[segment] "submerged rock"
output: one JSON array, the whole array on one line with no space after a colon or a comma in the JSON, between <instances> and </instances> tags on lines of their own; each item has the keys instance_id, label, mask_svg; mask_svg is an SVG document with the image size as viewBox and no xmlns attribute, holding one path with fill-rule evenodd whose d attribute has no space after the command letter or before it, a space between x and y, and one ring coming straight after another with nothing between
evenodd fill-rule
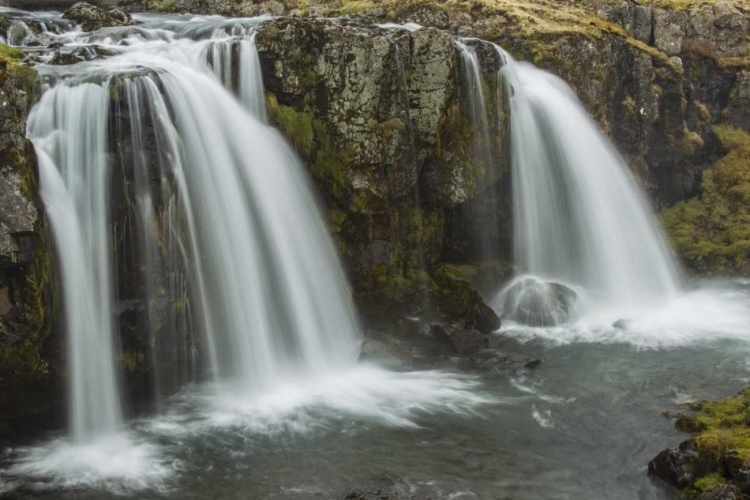
<instances>
[{"instance_id":1,"label":"submerged rock","mask_svg":"<svg viewBox=\"0 0 750 500\"><path fill-rule=\"evenodd\" d=\"M545 282L532 277L522 277L504 291L503 310L503 317L527 325L537 327L554 326L566 322L577 299L576 292L564 285L552 282Z\"/></svg>"},{"instance_id":2,"label":"submerged rock","mask_svg":"<svg viewBox=\"0 0 750 500\"><path fill-rule=\"evenodd\" d=\"M498 371L516 371L526 369L531 369L537 367L542 361L541 359L495 349L484 349L478 353L472 358L480 365L487 368Z\"/></svg>"},{"instance_id":3,"label":"submerged rock","mask_svg":"<svg viewBox=\"0 0 750 500\"><path fill-rule=\"evenodd\" d=\"M108 10L99 7L86 2L78 2L65 11L63 18L73 21L81 25L84 31L94 31L104 27L127 26L137 24L127 12L120 8L115 8Z\"/></svg>"},{"instance_id":4,"label":"submerged rock","mask_svg":"<svg viewBox=\"0 0 750 500\"><path fill-rule=\"evenodd\" d=\"M362 343L360 350L359 359L364 360L376 361L385 365L400 366L411 365L414 357L412 348L405 343L383 332L377 331L369 331L366 335Z\"/></svg>"},{"instance_id":5,"label":"submerged rock","mask_svg":"<svg viewBox=\"0 0 750 500\"><path fill-rule=\"evenodd\" d=\"M628 330L631 328L632 324L632 320L626 319L619 319L612 324L612 327L617 329L624 330Z\"/></svg>"}]
</instances>

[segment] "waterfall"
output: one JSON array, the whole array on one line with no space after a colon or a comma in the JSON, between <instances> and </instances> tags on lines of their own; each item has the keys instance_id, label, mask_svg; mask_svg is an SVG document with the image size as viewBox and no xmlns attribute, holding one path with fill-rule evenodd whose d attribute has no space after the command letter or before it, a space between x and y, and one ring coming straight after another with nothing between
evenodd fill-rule
<instances>
[{"instance_id":1,"label":"waterfall","mask_svg":"<svg viewBox=\"0 0 750 500\"><path fill-rule=\"evenodd\" d=\"M506 62L502 70L512 89L511 107L512 167L513 182L515 259L520 274L529 274L583 288L596 303L626 308L647 305L674 295L678 289L678 273L667 245L654 220L645 196L614 147L600 131L564 81L527 63L518 63L498 47L498 56Z\"/></svg>"},{"instance_id":2,"label":"waterfall","mask_svg":"<svg viewBox=\"0 0 750 500\"><path fill-rule=\"evenodd\" d=\"M354 364L359 346L359 330L334 246L298 158L280 134L266 124L265 100L252 24L216 22L163 24L155 36L140 27L109 30L105 39L93 35L82 42L108 42L119 54L105 60L79 64L64 73L48 66L39 68L49 87L31 113L28 132L40 157L41 191L55 238L61 272L71 377L71 422L75 439L89 439L116 431L122 418L118 389L116 329L112 319L123 299L145 303L157 401L168 377L167 391L190 376L196 342L204 346L206 372L220 385L244 394L260 394L279 384L311 377ZM124 276L118 252L135 252L133 271ZM159 318L154 303L168 300L167 328ZM176 351L185 355L160 367ZM179 43L163 44L174 35ZM199 339L194 341L188 332L195 330Z\"/></svg>"},{"instance_id":3,"label":"waterfall","mask_svg":"<svg viewBox=\"0 0 750 500\"><path fill-rule=\"evenodd\" d=\"M499 250L497 244L499 229L498 209L497 202L493 194L494 185L500 175L497 168L501 152L494 148L493 139L494 135L491 130L487 104L489 96L485 95L485 87L479 57L473 44L485 44L482 40L465 38L456 41L460 63L462 87L465 94L462 98L465 114L471 126L472 138L470 155L477 193L471 202L471 214L468 223L473 226L472 235L476 242L475 257L484 260L499 259ZM500 110L503 87L498 80L496 84L498 94L496 106Z\"/></svg>"},{"instance_id":4,"label":"waterfall","mask_svg":"<svg viewBox=\"0 0 750 500\"><path fill-rule=\"evenodd\" d=\"M52 229L62 276L65 327L68 333L67 351L70 376L70 417L73 439L79 442L116 431L121 423L121 410L114 363L112 305L114 299L112 285L112 252L109 228L109 169L106 161L107 145L106 125L109 111L109 93L107 85L84 83L77 86L60 85L46 92L30 114L28 125L28 137L34 142L39 160L40 192Z\"/></svg>"}]
</instances>

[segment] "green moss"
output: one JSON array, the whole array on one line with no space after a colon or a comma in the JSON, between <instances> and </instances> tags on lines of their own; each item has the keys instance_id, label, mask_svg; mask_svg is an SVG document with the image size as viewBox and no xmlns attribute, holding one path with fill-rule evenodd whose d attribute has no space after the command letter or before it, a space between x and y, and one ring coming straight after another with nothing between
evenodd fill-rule
<instances>
[{"instance_id":1,"label":"green moss","mask_svg":"<svg viewBox=\"0 0 750 500\"><path fill-rule=\"evenodd\" d=\"M124 369L131 372L135 371L137 367L141 365L144 361L144 354L141 352L130 351L126 351L121 354L121 362Z\"/></svg>"},{"instance_id":2,"label":"green moss","mask_svg":"<svg viewBox=\"0 0 750 500\"><path fill-rule=\"evenodd\" d=\"M457 278L472 282L476 277L479 271L478 267L476 265L468 264L446 264L439 267L438 272L450 278Z\"/></svg>"},{"instance_id":3,"label":"green moss","mask_svg":"<svg viewBox=\"0 0 750 500\"><path fill-rule=\"evenodd\" d=\"M9 45L0 44L0 62L5 63L16 61L22 59L24 55L22 51L16 48L8 46Z\"/></svg>"},{"instance_id":4,"label":"green moss","mask_svg":"<svg viewBox=\"0 0 750 500\"><path fill-rule=\"evenodd\" d=\"M694 488L698 491L701 492L713 490L726 483L726 481L721 475L717 473L713 473L702 477L696 480L694 484Z\"/></svg>"},{"instance_id":5,"label":"green moss","mask_svg":"<svg viewBox=\"0 0 750 500\"><path fill-rule=\"evenodd\" d=\"M750 272L750 134L727 126L715 126L714 130L727 152L711 169L703 172L702 195L693 199L681 202L661 212L660 217L676 251L689 268L697 272Z\"/></svg>"},{"instance_id":6,"label":"green moss","mask_svg":"<svg viewBox=\"0 0 750 500\"><path fill-rule=\"evenodd\" d=\"M702 403L694 416L690 417L682 417L682 420L693 420L693 422L683 422L681 428L693 430L692 434L697 450L701 456L720 461L730 451L735 455L746 465L750 465L750 389L734 397L716 401ZM705 490L696 482L695 487L700 490ZM705 485L710 484L707 479Z\"/></svg>"},{"instance_id":7,"label":"green moss","mask_svg":"<svg viewBox=\"0 0 750 500\"><path fill-rule=\"evenodd\" d=\"M161 0L154 5L154 9L159 12L174 12L176 5L176 0Z\"/></svg>"},{"instance_id":8,"label":"green moss","mask_svg":"<svg viewBox=\"0 0 750 500\"><path fill-rule=\"evenodd\" d=\"M315 158L312 168L313 175L329 184L332 195L337 199L342 199L346 189L346 169L352 161L353 149L350 144L333 141L326 125L323 121L313 120L313 128L318 148L315 154Z\"/></svg>"},{"instance_id":9,"label":"green moss","mask_svg":"<svg viewBox=\"0 0 750 500\"><path fill-rule=\"evenodd\" d=\"M38 78L37 72L31 67L21 62L24 57L24 53L19 49L5 45L0 44L0 69L6 69L8 75L20 81L22 87L29 91L33 91L36 82Z\"/></svg>"},{"instance_id":10,"label":"green moss","mask_svg":"<svg viewBox=\"0 0 750 500\"><path fill-rule=\"evenodd\" d=\"M304 157L309 157L313 151L314 143L313 118L312 114L309 110L301 111L297 111L293 108L288 106L280 105L273 94L267 94L267 102L270 121L278 126L287 138Z\"/></svg>"},{"instance_id":11,"label":"green moss","mask_svg":"<svg viewBox=\"0 0 750 500\"><path fill-rule=\"evenodd\" d=\"M335 234L341 231L341 227L346 221L348 217L346 213L342 211L338 210L332 210L329 215L329 219L331 223L332 229Z\"/></svg>"}]
</instances>

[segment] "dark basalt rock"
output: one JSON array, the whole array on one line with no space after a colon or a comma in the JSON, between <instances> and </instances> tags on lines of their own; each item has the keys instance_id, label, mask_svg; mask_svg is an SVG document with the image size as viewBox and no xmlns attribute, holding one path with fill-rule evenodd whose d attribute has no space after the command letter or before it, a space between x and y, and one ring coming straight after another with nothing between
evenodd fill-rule
<instances>
[{"instance_id":1,"label":"dark basalt rock","mask_svg":"<svg viewBox=\"0 0 750 500\"><path fill-rule=\"evenodd\" d=\"M127 26L137 24L126 11L120 8L115 8L108 10L99 7L86 2L78 2L72 6L63 14L63 18L73 21L81 25L84 31L94 31L104 27Z\"/></svg>"},{"instance_id":2,"label":"dark basalt rock","mask_svg":"<svg viewBox=\"0 0 750 500\"><path fill-rule=\"evenodd\" d=\"M724 484L712 490L703 493L696 498L699 500L738 500L744 498L737 488L729 484Z\"/></svg>"},{"instance_id":3,"label":"dark basalt rock","mask_svg":"<svg viewBox=\"0 0 750 500\"><path fill-rule=\"evenodd\" d=\"M706 465L702 463L693 440L687 440L680 444L679 449L668 449L663 451L648 463L648 468L649 474L659 478L672 486L682 489L692 484L696 478L707 473L713 472L713 470L706 470Z\"/></svg>"},{"instance_id":4,"label":"dark basalt rock","mask_svg":"<svg viewBox=\"0 0 750 500\"><path fill-rule=\"evenodd\" d=\"M494 349L484 349L472 357L479 365L498 371L516 371L535 368L541 364L542 360L535 358L522 355Z\"/></svg>"},{"instance_id":5,"label":"dark basalt rock","mask_svg":"<svg viewBox=\"0 0 750 500\"><path fill-rule=\"evenodd\" d=\"M562 284L551 282L546 282L530 277L524 277L519 279L504 292L503 311L503 317L524 324L535 327L554 326L565 322L568 318L577 298L576 292Z\"/></svg>"},{"instance_id":6,"label":"dark basalt rock","mask_svg":"<svg viewBox=\"0 0 750 500\"><path fill-rule=\"evenodd\" d=\"M433 324L431 328L431 334L437 339L447 344L458 354L472 354L477 353L489 345L487 337L477 330L463 330L450 325L442 324Z\"/></svg>"},{"instance_id":7,"label":"dark basalt rock","mask_svg":"<svg viewBox=\"0 0 750 500\"><path fill-rule=\"evenodd\" d=\"M481 301L470 306L466 314L465 323L465 328L477 330L484 334L490 333L499 329L501 325L501 321L493 309Z\"/></svg>"}]
</instances>

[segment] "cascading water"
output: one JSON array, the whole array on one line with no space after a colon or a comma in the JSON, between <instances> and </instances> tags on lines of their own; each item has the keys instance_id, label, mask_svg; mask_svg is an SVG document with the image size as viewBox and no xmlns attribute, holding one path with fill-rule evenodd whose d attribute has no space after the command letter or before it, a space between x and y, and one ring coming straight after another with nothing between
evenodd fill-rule
<instances>
[{"instance_id":1,"label":"cascading water","mask_svg":"<svg viewBox=\"0 0 750 500\"><path fill-rule=\"evenodd\" d=\"M519 272L583 288L593 302L623 309L651 304L674 296L678 289L678 272L663 237L652 218L647 201L615 149L597 128L568 86L560 79L527 63L518 63L498 47L498 56L506 62L502 70L512 88L511 116L515 257Z\"/></svg>"},{"instance_id":2,"label":"cascading water","mask_svg":"<svg viewBox=\"0 0 750 500\"><path fill-rule=\"evenodd\" d=\"M64 286L65 326L68 333L68 355L71 384L70 400L72 436L77 441L83 441L116 431L121 423L121 411L114 364L113 333L111 314L113 297L111 281L112 250L108 227L109 170L106 160L107 145L106 131L109 103L108 86L85 83L75 87L63 85L47 91L29 118L29 137L34 141L39 158L40 190L51 224L57 249L59 253Z\"/></svg>"},{"instance_id":3,"label":"cascading water","mask_svg":"<svg viewBox=\"0 0 750 500\"><path fill-rule=\"evenodd\" d=\"M251 28L238 23L213 29L212 37L196 41L183 40L165 46L161 39L184 34L165 31L153 41L128 38L128 47L116 45L122 53L105 62L93 61L70 75L41 70L51 84L29 118L29 132L41 159L42 194L59 250L70 353L72 426L75 439L92 438L119 428L121 411L116 378L112 313L117 298L109 278L117 272L113 263L110 189L114 144L108 144L112 125L109 115L113 94L124 102L129 142L115 132L123 171L132 196L135 241L146 276L141 279L148 304L151 346L158 345L159 328L152 316L152 304L161 288L166 290L164 240L185 234L179 244L196 302L195 312L208 347L209 369L216 381L229 383L237 390L252 393L266 391L278 382L349 365L356 359L359 333L332 244L296 157L278 133L266 125L260 68ZM221 87L214 74L241 98L249 112L238 109L235 99ZM183 228L165 227L161 213ZM156 154L147 147L156 141L159 145ZM111 40L119 40L117 32L108 34ZM180 222L173 221L178 205ZM164 355L154 355L154 365Z\"/></svg>"},{"instance_id":4,"label":"cascading water","mask_svg":"<svg viewBox=\"0 0 750 500\"><path fill-rule=\"evenodd\" d=\"M488 107L488 103L492 104L493 95L485 95L485 81L476 47L486 44L481 40L464 38L455 42L460 61L460 72L462 84L462 101L467 122L471 125L471 150L469 154L471 161L477 193L471 202L469 220L463 222L472 225L471 234L475 242L474 258L481 260L494 260L499 258L500 221L498 216L499 208L495 191L500 174L502 147L498 147L497 141L503 136L502 130L492 130ZM503 122L499 115L503 110L503 93L505 89L501 78L494 82L496 88L495 109L498 114L497 124L502 127Z\"/></svg>"}]
</instances>

